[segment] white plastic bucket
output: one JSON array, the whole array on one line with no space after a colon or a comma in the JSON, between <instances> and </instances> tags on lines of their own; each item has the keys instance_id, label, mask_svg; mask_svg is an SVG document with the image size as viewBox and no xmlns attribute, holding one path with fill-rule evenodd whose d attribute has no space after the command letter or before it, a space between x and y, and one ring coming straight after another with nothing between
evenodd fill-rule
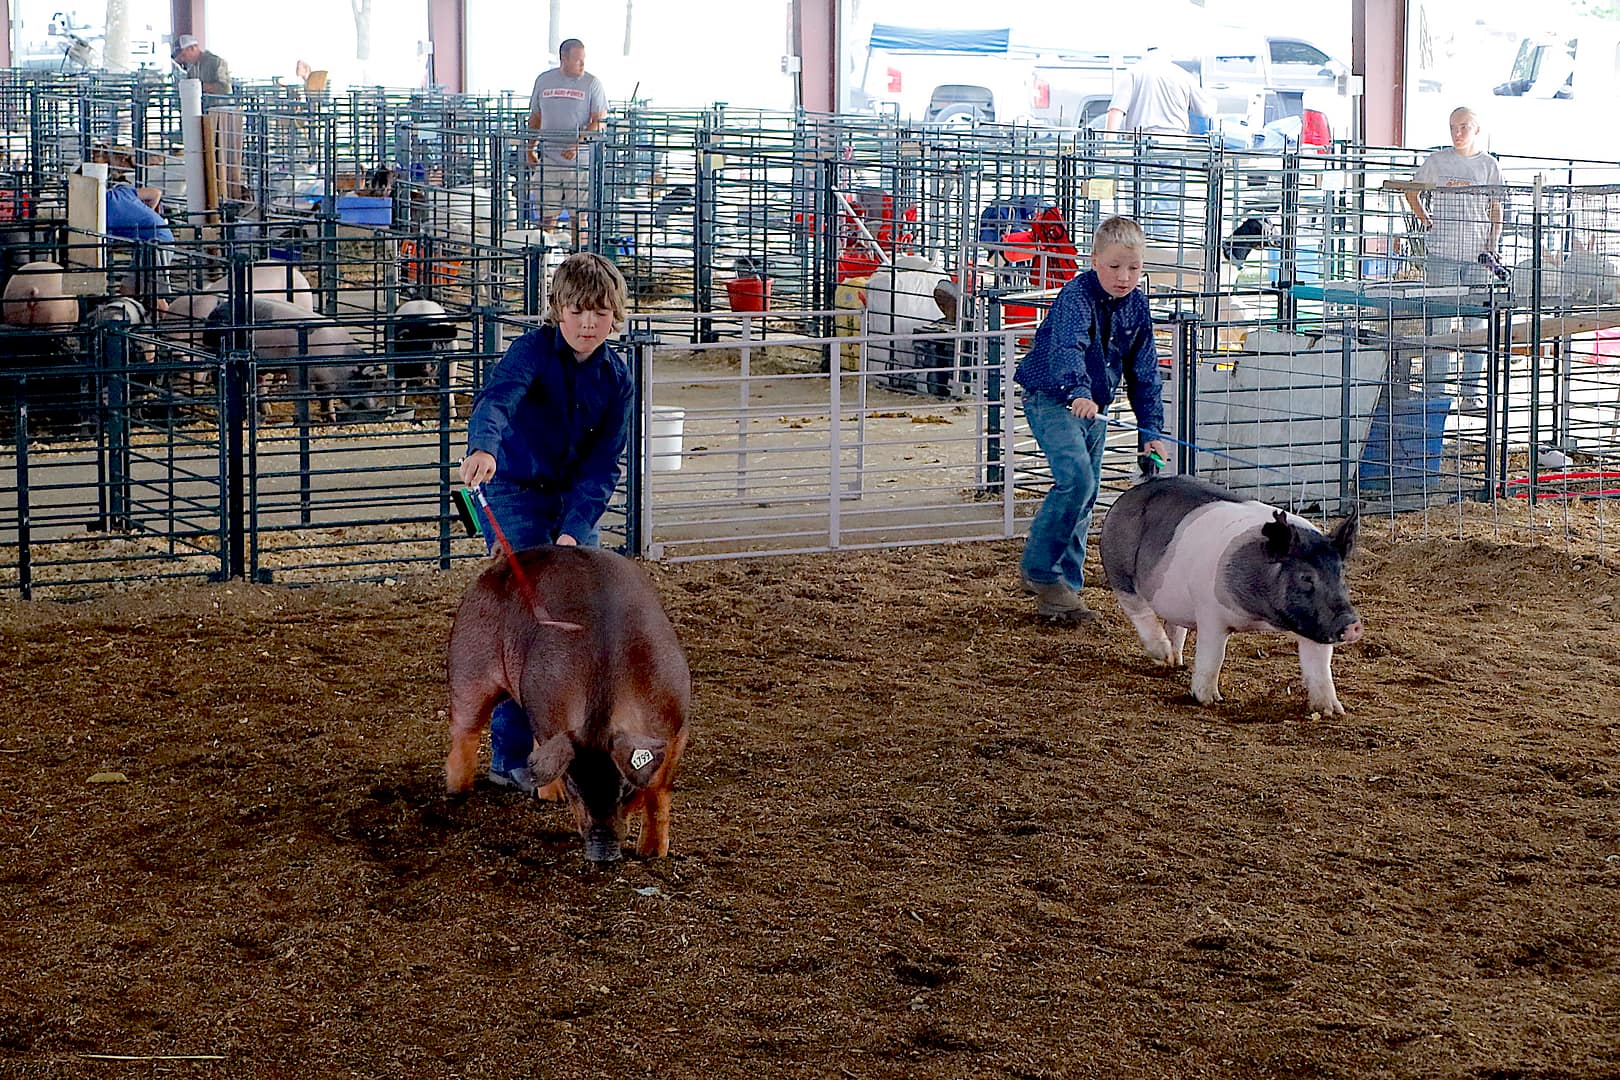
<instances>
[{"instance_id":1,"label":"white plastic bucket","mask_svg":"<svg viewBox=\"0 0 1620 1080\"><path fill-rule=\"evenodd\" d=\"M652 471L675 471L681 468L682 442L685 414L684 409L674 407L652 406L649 431Z\"/></svg>"}]
</instances>

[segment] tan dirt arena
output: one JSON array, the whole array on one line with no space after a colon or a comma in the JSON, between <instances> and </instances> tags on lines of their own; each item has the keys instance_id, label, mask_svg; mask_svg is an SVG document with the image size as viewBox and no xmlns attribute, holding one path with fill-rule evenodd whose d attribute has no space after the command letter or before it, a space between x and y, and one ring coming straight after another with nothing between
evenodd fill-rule
<instances>
[{"instance_id":1,"label":"tan dirt arena","mask_svg":"<svg viewBox=\"0 0 1620 1080\"><path fill-rule=\"evenodd\" d=\"M671 859L589 869L565 811L480 784L463 803L446 802L444 645L455 603L474 569L386 585L161 587L80 604L0 603L0 780L0 1077L1436 1077L1487 1080L1620 1077L1620 574L1588 554L1480 539L1392 539L1371 529L1351 582L1369 637L1335 657L1346 718L1312 718L1303 707L1296 655L1283 637L1234 637L1218 707L1192 704L1186 674L1153 670L1110 596L1088 589L1106 624L1093 633L1038 624L1017 587L1015 543L650 568L693 661L696 724L675 793Z\"/></svg>"}]
</instances>

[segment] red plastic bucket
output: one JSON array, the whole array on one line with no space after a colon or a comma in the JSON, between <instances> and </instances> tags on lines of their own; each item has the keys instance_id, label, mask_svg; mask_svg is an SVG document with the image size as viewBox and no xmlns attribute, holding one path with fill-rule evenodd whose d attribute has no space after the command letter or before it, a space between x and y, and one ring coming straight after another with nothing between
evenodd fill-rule
<instances>
[{"instance_id":1,"label":"red plastic bucket","mask_svg":"<svg viewBox=\"0 0 1620 1080\"><path fill-rule=\"evenodd\" d=\"M768 306L773 278L743 277L730 280L726 285L730 309L735 312L760 312L768 310Z\"/></svg>"}]
</instances>

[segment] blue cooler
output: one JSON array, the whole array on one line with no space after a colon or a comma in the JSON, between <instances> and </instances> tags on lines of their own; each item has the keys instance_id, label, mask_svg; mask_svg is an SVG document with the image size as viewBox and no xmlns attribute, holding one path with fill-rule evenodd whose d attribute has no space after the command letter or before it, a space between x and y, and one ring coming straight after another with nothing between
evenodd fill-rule
<instances>
[{"instance_id":1,"label":"blue cooler","mask_svg":"<svg viewBox=\"0 0 1620 1080\"><path fill-rule=\"evenodd\" d=\"M390 226L392 218L392 198L385 196L344 195L337 198L336 203L337 216L342 223L355 225L371 225Z\"/></svg>"}]
</instances>

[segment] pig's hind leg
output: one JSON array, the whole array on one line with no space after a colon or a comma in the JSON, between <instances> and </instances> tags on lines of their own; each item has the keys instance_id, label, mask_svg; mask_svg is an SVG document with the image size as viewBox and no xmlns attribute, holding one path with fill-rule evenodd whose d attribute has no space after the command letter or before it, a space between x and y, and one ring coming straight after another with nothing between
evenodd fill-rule
<instances>
[{"instance_id":1,"label":"pig's hind leg","mask_svg":"<svg viewBox=\"0 0 1620 1080\"><path fill-rule=\"evenodd\" d=\"M1183 647L1187 631L1182 627L1173 627L1167 636L1165 625L1149 604L1136 594L1115 591L1115 597L1135 628L1148 655L1159 666L1176 668L1183 666Z\"/></svg>"},{"instance_id":2,"label":"pig's hind leg","mask_svg":"<svg viewBox=\"0 0 1620 1080\"><path fill-rule=\"evenodd\" d=\"M451 679L449 719L451 746L445 767L447 793L460 794L467 792L473 785L477 768L482 733L489 726L493 709L504 693L491 683L476 679Z\"/></svg>"},{"instance_id":3,"label":"pig's hind leg","mask_svg":"<svg viewBox=\"0 0 1620 1080\"><path fill-rule=\"evenodd\" d=\"M664 858L668 856L672 790L674 772L686 745L688 729L683 725L672 744L667 748L665 759L649 785L638 792L628 808L628 816L632 818L639 812L641 820L636 852L638 856L645 858Z\"/></svg>"},{"instance_id":4,"label":"pig's hind leg","mask_svg":"<svg viewBox=\"0 0 1620 1080\"><path fill-rule=\"evenodd\" d=\"M671 791L669 784L657 782L638 791L626 808L627 821L641 818L636 853L641 858L660 858L668 856Z\"/></svg>"}]
</instances>

